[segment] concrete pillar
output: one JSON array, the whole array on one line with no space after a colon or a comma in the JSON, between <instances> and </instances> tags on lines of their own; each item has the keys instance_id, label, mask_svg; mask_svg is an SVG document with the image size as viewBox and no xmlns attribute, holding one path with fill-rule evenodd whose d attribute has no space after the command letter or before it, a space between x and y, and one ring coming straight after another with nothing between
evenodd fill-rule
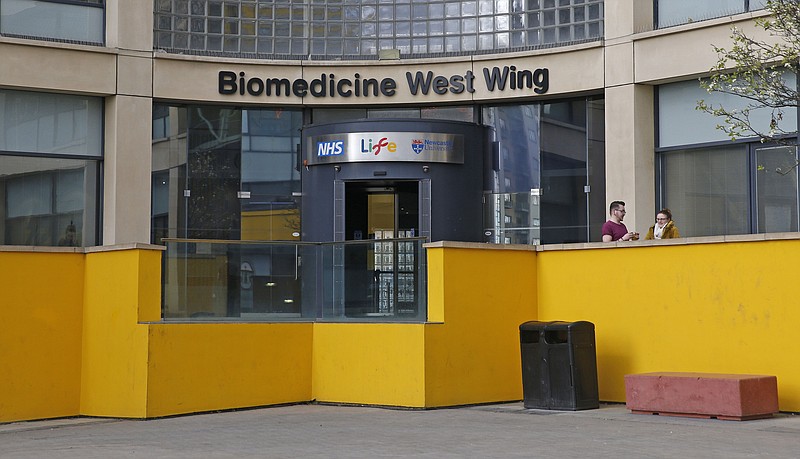
<instances>
[{"instance_id":1,"label":"concrete pillar","mask_svg":"<svg viewBox=\"0 0 800 459\"><path fill-rule=\"evenodd\" d=\"M653 221L655 205L654 134L654 101L652 86L630 84L606 88L606 196L609 203L613 200L621 200L626 202L627 213L625 223L629 229L642 233L642 238Z\"/></svg>"},{"instance_id":2,"label":"concrete pillar","mask_svg":"<svg viewBox=\"0 0 800 459\"><path fill-rule=\"evenodd\" d=\"M153 3L136 0L106 1L106 43L108 47L117 49L116 82L116 94L105 98L105 120L103 228L102 244L106 245L139 242L150 243L150 223L152 108L152 70L153 38L152 33L141 33L145 30L153 30Z\"/></svg>"},{"instance_id":3,"label":"concrete pillar","mask_svg":"<svg viewBox=\"0 0 800 459\"><path fill-rule=\"evenodd\" d=\"M137 0L111 0L106 2L106 45L110 48L117 48L121 50L141 51L152 53L153 49L153 34L148 32L154 30L153 25L154 18L153 9L153 2Z\"/></svg>"},{"instance_id":4,"label":"concrete pillar","mask_svg":"<svg viewBox=\"0 0 800 459\"><path fill-rule=\"evenodd\" d=\"M105 112L106 134L105 144L103 222L103 245L138 242L149 243L150 237L151 153L151 134L152 102L151 98L119 95L106 98Z\"/></svg>"},{"instance_id":5,"label":"concrete pillar","mask_svg":"<svg viewBox=\"0 0 800 459\"><path fill-rule=\"evenodd\" d=\"M653 86L636 84L636 76L633 33L652 29L653 17L652 1L636 0L609 0L605 2L606 17L612 20L605 23L605 85L606 145L606 208L612 200L625 200L627 212L625 223L628 228L644 234L652 223L655 210L655 186L654 147L655 135L654 90Z\"/></svg>"}]
</instances>

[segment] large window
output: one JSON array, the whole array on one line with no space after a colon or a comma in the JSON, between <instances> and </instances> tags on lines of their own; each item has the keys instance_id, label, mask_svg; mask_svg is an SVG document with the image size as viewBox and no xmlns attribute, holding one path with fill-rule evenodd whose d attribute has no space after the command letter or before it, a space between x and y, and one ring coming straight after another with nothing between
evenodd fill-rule
<instances>
[{"instance_id":1,"label":"large window","mask_svg":"<svg viewBox=\"0 0 800 459\"><path fill-rule=\"evenodd\" d=\"M102 154L102 100L97 98L15 91L0 90L0 211L3 217L0 226L3 242L10 245L81 246L95 245L98 241L98 208L100 173Z\"/></svg>"},{"instance_id":2,"label":"large window","mask_svg":"<svg viewBox=\"0 0 800 459\"><path fill-rule=\"evenodd\" d=\"M152 240L156 244L164 237L236 240L299 240L299 203L300 181L297 146L300 142L301 112L296 110L257 110L204 106L174 106L155 104L153 114Z\"/></svg>"},{"instance_id":3,"label":"large window","mask_svg":"<svg viewBox=\"0 0 800 459\"><path fill-rule=\"evenodd\" d=\"M603 35L603 0L480 0L458 1L432 0L323 0L315 2L218 0L200 1L178 0L155 0L155 19L154 42L156 48L177 52L218 53L236 55L250 55L261 58L285 57L300 58L314 57L327 58L349 57L376 58L381 50L397 50L404 55L431 55L505 51L600 39Z\"/></svg>"},{"instance_id":4,"label":"large window","mask_svg":"<svg viewBox=\"0 0 800 459\"><path fill-rule=\"evenodd\" d=\"M720 121L710 115L694 110L699 99L733 108L744 106L744 102L732 96L706 93L695 80L658 87L658 135L657 158L658 206L670 208L683 236L699 236L798 231L798 160L794 137L775 144L763 144L757 139L746 139L733 142L715 127ZM784 113L782 125L790 132L797 122L797 110L789 110ZM752 118L756 124L768 125L770 118L768 112L754 113Z\"/></svg>"},{"instance_id":5,"label":"large window","mask_svg":"<svg viewBox=\"0 0 800 459\"><path fill-rule=\"evenodd\" d=\"M104 44L104 0L1 0L0 5L0 35L14 36L26 38L40 38L71 42L98 44Z\"/></svg>"},{"instance_id":6,"label":"large window","mask_svg":"<svg viewBox=\"0 0 800 459\"><path fill-rule=\"evenodd\" d=\"M722 147L699 149L680 150L662 154L663 206L670 208L683 236L699 236L749 233L748 170L747 145L733 145Z\"/></svg>"},{"instance_id":7,"label":"large window","mask_svg":"<svg viewBox=\"0 0 800 459\"><path fill-rule=\"evenodd\" d=\"M300 142L301 112L297 110L267 109L257 110L212 106L175 106L157 103L153 109L152 184L152 242L162 244L164 238L214 240L280 241L284 244L245 245L221 243L175 243L170 248L180 247L180 257L165 257L165 316L186 316L186 304L205 314L242 317L246 314L287 314L292 317L299 316L299 280L297 276L296 247L284 241L300 241L300 178L297 147Z\"/></svg>"},{"instance_id":8,"label":"large window","mask_svg":"<svg viewBox=\"0 0 800 459\"><path fill-rule=\"evenodd\" d=\"M656 23L658 28L662 28L737 14L765 8L766 0L655 0Z\"/></svg>"},{"instance_id":9,"label":"large window","mask_svg":"<svg viewBox=\"0 0 800 459\"><path fill-rule=\"evenodd\" d=\"M483 111L483 123L494 128L496 150L492 172L493 191L485 197L485 230L491 242L532 244L586 242L600 239L599 229L605 217L604 101L600 97L553 103L486 107Z\"/></svg>"}]
</instances>

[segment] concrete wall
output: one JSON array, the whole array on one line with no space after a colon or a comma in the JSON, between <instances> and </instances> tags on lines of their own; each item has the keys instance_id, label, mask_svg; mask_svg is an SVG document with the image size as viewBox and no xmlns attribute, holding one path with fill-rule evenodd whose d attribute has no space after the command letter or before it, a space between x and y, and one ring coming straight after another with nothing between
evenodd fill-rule
<instances>
[{"instance_id":1,"label":"concrete wall","mask_svg":"<svg viewBox=\"0 0 800 459\"><path fill-rule=\"evenodd\" d=\"M148 384L147 417L154 417L185 413L290 403L305 402L312 399L312 323L225 323L207 324L147 324L149 336Z\"/></svg>"},{"instance_id":2,"label":"concrete wall","mask_svg":"<svg viewBox=\"0 0 800 459\"><path fill-rule=\"evenodd\" d=\"M148 397L148 335L146 326L140 325L142 321L160 320L160 251L132 250L95 251L86 255L86 265L84 291L82 348L81 415L106 416L145 417Z\"/></svg>"},{"instance_id":3,"label":"concrete wall","mask_svg":"<svg viewBox=\"0 0 800 459\"><path fill-rule=\"evenodd\" d=\"M630 373L661 371L681 371L777 375L780 410L800 411L800 361L796 357L800 347L795 337L800 315L795 284L800 272L796 259L800 249L800 240L755 240L759 235L746 242L723 242L723 238L707 238L707 243L668 245L629 245L625 248L546 251L538 253L539 297L539 316L541 320L589 320L596 326L599 387L601 400L625 401L623 375Z\"/></svg>"},{"instance_id":4,"label":"concrete wall","mask_svg":"<svg viewBox=\"0 0 800 459\"><path fill-rule=\"evenodd\" d=\"M518 326L523 322L537 319L537 269L533 247L517 245L516 250L504 250L497 246L482 244L461 244L438 243L428 249L429 291L429 318L438 317L442 324L430 324L426 329L425 344L426 406L433 407L515 400L522 399L520 351Z\"/></svg>"},{"instance_id":5,"label":"concrete wall","mask_svg":"<svg viewBox=\"0 0 800 459\"><path fill-rule=\"evenodd\" d=\"M6 248L0 251L0 277L4 300L0 309L0 422L81 415L144 418L215 410L311 401L425 408L522 399L518 326L529 320L589 321L595 324L600 400L624 403L624 374L653 371L680 371L777 375L781 411L800 411L800 347L794 338L800 317L793 285L800 272L795 260L800 248L800 233L685 239L670 241L534 247L441 242L429 245L429 321L424 324L337 323L160 323L160 251L148 246L61 250Z\"/></svg>"},{"instance_id":6,"label":"concrete wall","mask_svg":"<svg viewBox=\"0 0 800 459\"><path fill-rule=\"evenodd\" d=\"M0 422L75 415L79 412L81 380L81 350L84 273L85 259L83 254L66 251L56 252L0 252L0 350Z\"/></svg>"}]
</instances>

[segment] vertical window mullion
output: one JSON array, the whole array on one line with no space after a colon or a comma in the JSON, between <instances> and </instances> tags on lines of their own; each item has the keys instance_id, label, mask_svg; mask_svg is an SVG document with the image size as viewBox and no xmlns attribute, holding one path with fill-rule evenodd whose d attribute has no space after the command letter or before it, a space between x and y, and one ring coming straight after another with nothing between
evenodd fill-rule
<instances>
[{"instance_id":1,"label":"vertical window mullion","mask_svg":"<svg viewBox=\"0 0 800 459\"><path fill-rule=\"evenodd\" d=\"M755 149L753 144L747 144L748 164L748 191L750 206L749 231L752 235L758 233L758 215L759 211L758 207L757 184L757 175L758 167L757 160L755 156Z\"/></svg>"}]
</instances>

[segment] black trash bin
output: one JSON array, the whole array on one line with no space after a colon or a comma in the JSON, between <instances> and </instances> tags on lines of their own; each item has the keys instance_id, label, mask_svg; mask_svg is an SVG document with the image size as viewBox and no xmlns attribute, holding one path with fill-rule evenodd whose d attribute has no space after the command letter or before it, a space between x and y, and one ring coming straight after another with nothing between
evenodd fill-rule
<instances>
[{"instance_id":1,"label":"black trash bin","mask_svg":"<svg viewBox=\"0 0 800 459\"><path fill-rule=\"evenodd\" d=\"M524 405L527 408L566 410L594 409L599 407L594 325L587 321L569 322L548 322L530 321L520 325L520 336Z\"/></svg>"}]
</instances>

